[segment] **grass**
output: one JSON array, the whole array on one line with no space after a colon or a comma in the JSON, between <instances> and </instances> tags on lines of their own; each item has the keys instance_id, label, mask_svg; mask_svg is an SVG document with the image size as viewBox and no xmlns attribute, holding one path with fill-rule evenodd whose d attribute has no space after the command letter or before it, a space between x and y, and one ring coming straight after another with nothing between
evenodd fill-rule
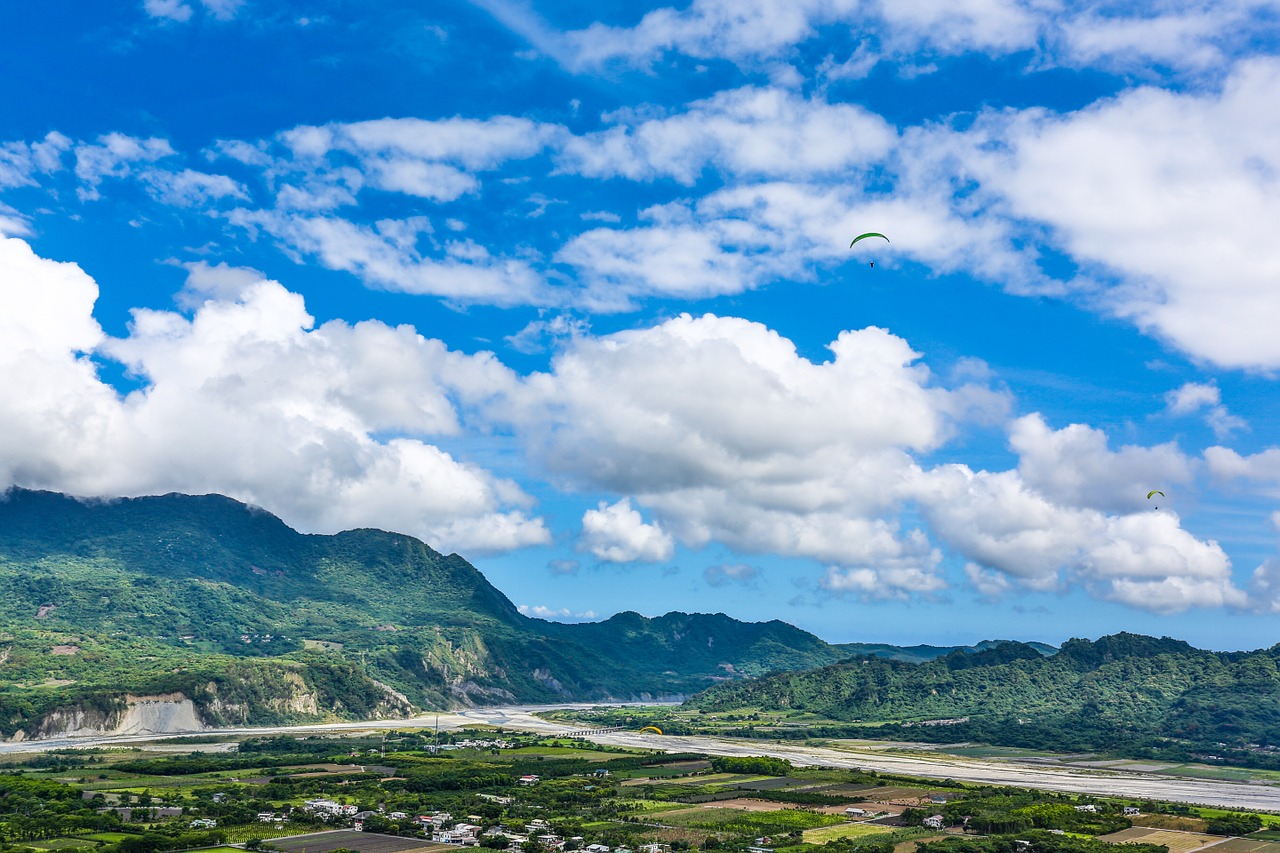
<instances>
[{"instance_id":1,"label":"grass","mask_svg":"<svg viewBox=\"0 0 1280 853\"><path fill-rule=\"evenodd\" d=\"M843 825L816 828L803 831L802 837L804 842L814 844L824 844L835 839L860 837L894 832L894 827L872 824L852 823Z\"/></svg>"},{"instance_id":2,"label":"grass","mask_svg":"<svg viewBox=\"0 0 1280 853\"><path fill-rule=\"evenodd\" d=\"M661 819L661 823L743 833L768 834L810 829L846 823L845 817L791 809L755 812L733 809L693 808L665 814Z\"/></svg>"},{"instance_id":3,"label":"grass","mask_svg":"<svg viewBox=\"0 0 1280 853\"><path fill-rule=\"evenodd\" d=\"M57 838L45 840L26 842L26 846L38 850L93 849L97 845L85 837Z\"/></svg>"},{"instance_id":4,"label":"grass","mask_svg":"<svg viewBox=\"0 0 1280 853\"><path fill-rule=\"evenodd\" d=\"M685 809L689 808L688 804L639 798L634 800L629 799L625 801L625 811L630 814L647 814Z\"/></svg>"}]
</instances>

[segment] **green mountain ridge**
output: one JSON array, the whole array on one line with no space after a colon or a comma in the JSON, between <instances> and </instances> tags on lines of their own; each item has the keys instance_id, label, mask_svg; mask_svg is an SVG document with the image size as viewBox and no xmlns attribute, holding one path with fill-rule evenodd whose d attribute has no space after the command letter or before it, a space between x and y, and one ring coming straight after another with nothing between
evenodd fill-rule
<instances>
[{"instance_id":1,"label":"green mountain ridge","mask_svg":"<svg viewBox=\"0 0 1280 853\"><path fill-rule=\"evenodd\" d=\"M1050 657L1033 645L1014 642L996 644L976 652L956 651L923 663L866 656L815 669L773 674L757 680L717 685L687 701L688 705L709 711L749 708L767 710L798 709L838 722L809 732L813 736L865 736L941 742L975 741L1000 745L1059 750L1110 750L1130 755L1247 763L1280 767L1280 646L1249 652L1214 652L1197 649L1180 640L1121 633L1094 640L1071 639Z\"/></svg>"},{"instance_id":2,"label":"green mountain ridge","mask_svg":"<svg viewBox=\"0 0 1280 853\"><path fill-rule=\"evenodd\" d=\"M719 681L833 662L847 656L841 649L784 622L744 623L721 614L670 613L653 619L626 612L597 623L567 625L526 617L461 556L440 554L413 537L367 529L324 535L300 534L269 513L218 495L83 500L48 492L12 489L0 501L0 734L49 732L48 714L61 707L93 711L102 722L121 710L127 694L176 694L192 699L202 720L211 724L266 724L291 720L405 714L417 709L517 702L682 698Z\"/></svg>"}]
</instances>

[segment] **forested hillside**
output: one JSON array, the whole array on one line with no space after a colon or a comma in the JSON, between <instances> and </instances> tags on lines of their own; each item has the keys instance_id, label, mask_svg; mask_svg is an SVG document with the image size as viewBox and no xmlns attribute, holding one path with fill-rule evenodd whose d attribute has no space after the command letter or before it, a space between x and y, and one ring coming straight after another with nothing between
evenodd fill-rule
<instances>
[{"instance_id":1,"label":"forested hillside","mask_svg":"<svg viewBox=\"0 0 1280 853\"><path fill-rule=\"evenodd\" d=\"M720 684L689 700L689 706L710 710L745 708L804 710L856 726L830 727L807 734L888 737L927 741L979 741L1003 745L1073 750L1114 749L1132 754L1229 758L1270 765L1280 747L1280 646L1255 652L1217 653L1195 649L1183 641L1121 633L1096 640L1069 640L1051 657L1026 644L1005 643L974 654L955 653L927 662L914 663L864 656L814 670L775 674L755 681Z\"/></svg>"},{"instance_id":2,"label":"forested hillside","mask_svg":"<svg viewBox=\"0 0 1280 853\"><path fill-rule=\"evenodd\" d=\"M648 698L694 693L718 680L832 662L845 656L840 649L784 623L747 624L723 616L673 613L652 620L629 612L592 625L563 625L525 617L464 558L440 554L413 537L373 530L354 530L331 536L301 535L268 513L220 496L173 496L84 502L63 495L14 489L0 504L0 735L26 729L50 709L71 704L104 716L119 708L124 692L186 695L206 723L271 723L289 719L403 714L415 709L515 702Z\"/></svg>"}]
</instances>

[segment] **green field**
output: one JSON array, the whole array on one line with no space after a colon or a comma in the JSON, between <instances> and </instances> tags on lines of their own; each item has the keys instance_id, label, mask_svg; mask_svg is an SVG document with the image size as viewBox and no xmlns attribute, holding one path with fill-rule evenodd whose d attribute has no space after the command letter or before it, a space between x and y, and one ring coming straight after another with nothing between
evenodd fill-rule
<instances>
[{"instance_id":1,"label":"green field","mask_svg":"<svg viewBox=\"0 0 1280 853\"><path fill-rule=\"evenodd\" d=\"M805 830L803 834L803 842L814 844L824 844L829 841L840 838L848 838L882 834L894 832L896 828L877 824L853 823Z\"/></svg>"},{"instance_id":2,"label":"green field","mask_svg":"<svg viewBox=\"0 0 1280 853\"><path fill-rule=\"evenodd\" d=\"M845 817L792 809L754 812L736 809L718 808L691 808L662 814L660 820L663 824L740 832L749 832L762 834L803 830L845 823Z\"/></svg>"}]
</instances>

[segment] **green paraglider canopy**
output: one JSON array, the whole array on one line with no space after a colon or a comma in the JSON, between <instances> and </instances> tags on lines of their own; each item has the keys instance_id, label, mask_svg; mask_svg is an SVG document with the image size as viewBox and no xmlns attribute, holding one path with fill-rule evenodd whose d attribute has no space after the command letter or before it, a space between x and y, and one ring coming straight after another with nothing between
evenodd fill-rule
<instances>
[{"instance_id":1,"label":"green paraglider canopy","mask_svg":"<svg viewBox=\"0 0 1280 853\"><path fill-rule=\"evenodd\" d=\"M1147 495L1147 499L1150 500L1152 496L1158 494L1162 497L1166 496L1162 491L1158 490L1150 490Z\"/></svg>"},{"instance_id":2,"label":"green paraglider canopy","mask_svg":"<svg viewBox=\"0 0 1280 853\"><path fill-rule=\"evenodd\" d=\"M850 244L850 248L852 248L854 244L864 239L871 237L879 237L886 240L886 242L892 242L884 235L877 232L868 232L855 237Z\"/></svg>"}]
</instances>

